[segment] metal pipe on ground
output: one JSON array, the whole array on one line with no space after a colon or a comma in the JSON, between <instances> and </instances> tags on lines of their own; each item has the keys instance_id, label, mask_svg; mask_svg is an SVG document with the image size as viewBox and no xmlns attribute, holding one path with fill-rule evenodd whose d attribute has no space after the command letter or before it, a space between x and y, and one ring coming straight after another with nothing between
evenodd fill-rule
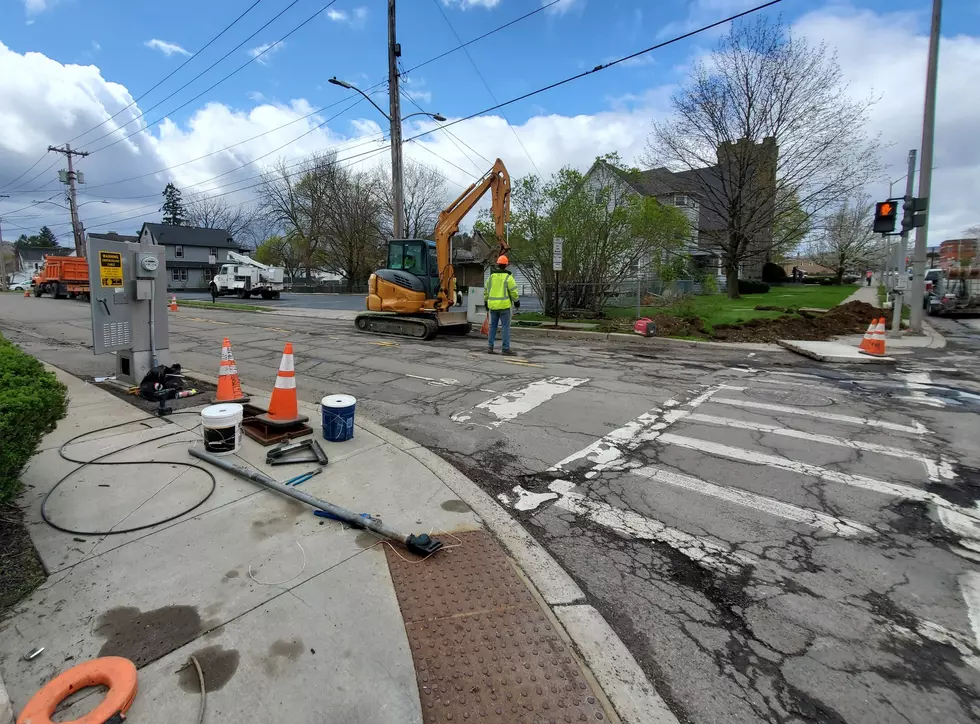
<instances>
[{"instance_id":1,"label":"metal pipe on ground","mask_svg":"<svg viewBox=\"0 0 980 724\"><path fill-rule=\"evenodd\" d=\"M358 514L281 483L260 472L246 469L229 462L222 458L193 447L188 450L191 456L212 464L238 477L244 478L269 489L307 504L357 528L369 530L385 538L397 541L413 552L420 555L429 555L442 548L443 543L425 533L418 535L404 534L386 526L380 521L368 515Z\"/></svg>"}]
</instances>

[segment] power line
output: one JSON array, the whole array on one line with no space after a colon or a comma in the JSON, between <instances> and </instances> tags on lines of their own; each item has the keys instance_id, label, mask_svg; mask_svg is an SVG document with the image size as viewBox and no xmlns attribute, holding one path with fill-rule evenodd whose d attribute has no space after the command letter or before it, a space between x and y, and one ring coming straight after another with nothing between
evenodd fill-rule
<instances>
[{"instance_id":1,"label":"power line","mask_svg":"<svg viewBox=\"0 0 980 724\"><path fill-rule=\"evenodd\" d=\"M27 169L15 178L10 181L1 188L0 187L0 191L10 186L15 183L24 176L36 167L40 163L44 160L48 153L45 153Z\"/></svg>"},{"instance_id":2,"label":"power line","mask_svg":"<svg viewBox=\"0 0 980 724\"><path fill-rule=\"evenodd\" d=\"M436 122L447 135L453 144L467 160L477 168L478 173L482 174L484 171L473 159L459 144L461 143L467 147L471 151L482 158L487 163L492 165L491 161L463 141L451 131L447 129L442 129L441 124ZM401 94L413 105L421 112L425 112L410 94L402 89L400 89Z\"/></svg>"},{"instance_id":3,"label":"power line","mask_svg":"<svg viewBox=\"0 0 980 724\"><path fill-rule=\"evenodd\" d=\"M238 142L197 158L186 161L149 173L112 182L90 186L88 188L98 188L125 182L168 171L178 167L207 157L257 139L293 124L309 118L330 108L344 101L341 100L323 107L319 108L304 116L263 132L244 141ZM431 63L492 35L544 10L561 0L553 0L553 1L491 30L458 46L433 57L402 73L406 74ZM486 163L491 164L490 160L457 137L454 137L483 159ZM365 90L368 94L386 84L386 79L369 87ZM125 198L146 198L145 197L122 197ZM35 190L31 193L36 193L41 190ZM480 167L474 164L482 172Z\"/></svg>"},{"instance_id":4,"label":"power line","mask_svg":"<svg viewBox=\"0 0 980 724\"><path fill-rule=\"evenodd\" d=\"M256 0L250 6L202 47L187 58L166 76L127 105L108 118L98 124L69 140L69 143L73 142L113 120L120 114L133 106L140 100L165 82L210 46L235 25L263 0Z\"/></svg>"},{"instance_id":5,"label":"power line","mask_svg":"<svg viewBox=\"0 0 980 724\"><path fill-rule=\"evenodd\" d=\"M530 162L536 173L540 177L541 173L516 130L509 120L509 118L502 112L501 114ZM464 47L463 50L494 103L500 103L497 99L479 68L472 57L468 49ZM443 8L439 0L433 0L434 3L458 42L462 43L461 39Z\"/></svg>"},{"instance_id":6,"label":"power line","mask_svg":"<svg viewBox=\"0 0 980 724\"><path fill-rule=\"evenodd\" d=\"M337 1L332 0L284 36L253 56L246 62L198 95L143 127L125 136L97 149L93 153L112 146L133 136L157 124L169 115L178 111L212 90L270 51ZM290 4L265 24L206 69L163 99L117 128L90 142L94 143L113 134L130 123L143 117L152 110L158 107L195 81L204 75L251 40L300 1L294 0Z\"/></svg>"},{"instance_id":7,"label":"power line","mask_svg":"<svg viewBox=\"0 0 980 724\"><path fill-rule=\"evenodd\" d=\"M9 193L14 193L25 186L29 185L56 166L60 162L57 157L54 162L27 181L12 189L9 189Z\"/></svg>"},{"instance_id":8,"label":"power line","mask_svg":"<svg viewBox=\"0 0 980 724\"><path fill-rule=\"evenodd\" d=\"M765 3L672 38L663 42L582 72L550 84L466 116L445 123L442 127L452 126L526 99L612 67L626 61L694 36L706 31L749 15L769 7L779 4L783 0L771 0ZM405 140L405 142L412 141L430 134L440 129L431 129L417 134Z\"/></svg>"}]
</instances>

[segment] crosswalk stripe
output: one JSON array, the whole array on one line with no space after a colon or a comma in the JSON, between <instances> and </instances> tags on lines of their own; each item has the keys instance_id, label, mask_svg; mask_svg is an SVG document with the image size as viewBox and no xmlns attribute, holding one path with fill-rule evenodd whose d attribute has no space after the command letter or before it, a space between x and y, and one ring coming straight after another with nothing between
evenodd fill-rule
<instances>
[{"instance_id":1,"label":"crosswalk stripe","mask_svg":"<svg viewBox=\"0 0 980 724\"><path fill-rule=\"evenodd\" d=\"M478 404L473 410L454 414L450 418L455 422L462 424L472 420L471 412L479 410L495 419L489 422L488 427L494 428L532 410L556 396L569 391L580 385L589 382L589 378L573 378L549 377L537 380L521 388L504 393Z\"/></svg>"},{"instance_id":2,"label":"crosswalk stripe","mask_svg":"<svg viewBox=\"0 0 980 724\"><path fill-rule=\"evenodd\" d=\"M721 404L754 410L790 414L815 418L835 422L879 428L916 434L926 434L930 433L929 429L916 420L914 426L910 426L877 419L857 417L782 405L727 398L712 397L710 401L713 404Z\"/></svg>"},{"instance_id":3,"label":"crosswalk stripe","mask_svg":"<svg viewBox=\"0 0 980 724\"><path fill-rule=\"evenodd\" d=\"M705 440L669 433L663 433L658 438L659 442L678 446L750 464L765 465L812 477L816 477L827 481L851 486L894 497L933 504L941 508L949 509L974 519L980 517L980 511L965 509L950 502L938 495L915 487L888 482L861 475L840 472L816 465L790 459L782 456L745 449Z\"/></svg>"}]
</instances>

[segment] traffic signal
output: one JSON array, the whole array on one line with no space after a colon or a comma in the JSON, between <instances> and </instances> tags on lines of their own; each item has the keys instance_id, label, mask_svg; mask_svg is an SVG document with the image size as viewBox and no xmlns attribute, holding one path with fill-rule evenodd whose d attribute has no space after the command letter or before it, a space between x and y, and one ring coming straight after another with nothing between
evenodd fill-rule
<instances>
[{"instance_id":1,"label":"traffic signal","mask_svg":"<svg viewBox=\"0 0 980 724\"><path fill-rule=\"evenodd\" d=\"M896 225L897 209L897 205L891 201L885 201L876 203L873 229L874 233L879 233L886 234L893 233Z\"/></svg>"},{"instance_id":2,"label":"traffic signal","mask_svg":"<svg viewBox=\"0 0 980 724\"><path fill-rule=\"evenodd\" d=\"M905 197L903 204L903 212L902 227L903 231L908 231L914 228L925 226L926 221L926 213L928 205L928 198L923 198Z\"/></svg>"}]
</instances>

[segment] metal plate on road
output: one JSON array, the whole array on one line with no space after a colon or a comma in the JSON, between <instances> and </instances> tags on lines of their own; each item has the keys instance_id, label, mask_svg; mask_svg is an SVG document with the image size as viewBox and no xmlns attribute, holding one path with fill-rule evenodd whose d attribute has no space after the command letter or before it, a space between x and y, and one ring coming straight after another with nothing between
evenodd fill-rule
<instances>
[{"instance_id":1,"label":"metal plate on road","mask_svg":"<svg viewBox=\"0 0 980 724\"><path fill-rule=\"evenodd\" d=\"M813 407L828 406L834 404L834 400L829 397L799 390L768 389L750 388L745 392L750 396L782 404L803 407Z\"/></svg>"},{"instance_id":2,"label":"metal plate on road","mask_svg":"<svg viewBox=\"0 0 980 724\"><path fill-rule=\"evenodd\" d=\"M123 287L122 253L118 252L104 251L99 251L98 255L99 265L99 275L101 287L108 288Z\"/></svg>"},{"instance_id":3,"label":"metal plate on road","mask_svg":"<svg viewBox=\"0 0 980 724\"><path fill-rule=\"evenodd\" d=\"M468 721L507 724L539 722L607 722L606 715L570 650L495 541L484 530L455 534L461 545L447 548L423 560L406 561L386 546L387 560L412 651L421 700L424 724Z\"/></svg>"}]
</instances>

